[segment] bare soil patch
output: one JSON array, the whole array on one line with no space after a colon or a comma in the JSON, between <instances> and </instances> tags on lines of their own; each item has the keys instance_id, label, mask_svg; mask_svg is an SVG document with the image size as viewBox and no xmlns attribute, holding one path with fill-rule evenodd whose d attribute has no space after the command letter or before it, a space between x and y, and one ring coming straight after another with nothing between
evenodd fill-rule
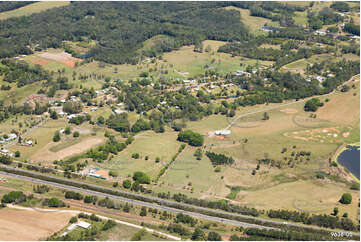
<instances>
[{"instance_id":1,"label":"bare soil patch","mask_svg":"<svg viewBox=\"0 0 361 242\"><path fill-rule=\"evenodd\" d=\"M74 67L76 62L79 60L79 59L72 57L71 54L65 52L55 53L50 53L46 52L38 55L40 57L47 59L56 61L69 66L72 67Z\"/></svg>"},{"instance_id":2,"label":"bare soil patch","mask_svg":"<svg viewBox=\"0 0 361 242\"><path fill-rule=\"evenodd\" d=\"M69 213L54 212L48 213L36 211L31 211L11 209L0 209L0 240L5 241L28 241L45 240L49 236L65 227L69 220L73 215Z\"/></svg>"},{"instance_id":3,"label":"bare soil patch","mask_svg":"<svg viewBox=\"0 0 361 242\"><path fill-rule=\"evenodd\" d=\"M33 160L38 161L50 161L59 160L78 154L80 154L95 146L100 144L103 142L103 138L90 138L82 141L81 142L74 145L66 148L57 152L51 152L49 149L57 143L52 142L48 144L41 149L34 155L30 158Z\"/></svg>"},{"instance_id":4,"label":"bare soil patch","mask_svg":"<svg viewBox=\"0 0 361 242\"><path fill-rule=\"evenodd\" d=\"M33 59L32 62L34 64L38 64L42 66L43 66L49 63L49 61L44 59L36 58L38 59Z\"/></svg>"}]
</instances>

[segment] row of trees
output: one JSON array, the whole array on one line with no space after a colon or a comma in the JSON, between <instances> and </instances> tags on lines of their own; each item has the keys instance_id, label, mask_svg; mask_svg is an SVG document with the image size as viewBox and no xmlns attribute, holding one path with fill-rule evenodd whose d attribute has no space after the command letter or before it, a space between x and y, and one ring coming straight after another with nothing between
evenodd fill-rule
<instances>
[{"instance_id":1,"label":"row of trees","mask_svg":"<svg viewBox=\"0 0 361 242\"><path fill-rule=\"evenodd\" d=\"M214 166L219 165L231 165L235 162L233 158L231 157L227 157L226 155L222 154L217 154L213 152L208 151L207 150L206 155L210 160Z\"/></svg>"},{"instance_id":2,"label":"row of trees","mask_svg":"<svg viewBox=\"0 0 361 242\"><path fill-rule=\"evenodd\" d=\"M293 211L283 210L269 210L267 214L269 218L279 218L296 222L301 222L305 224L315 225L328 228L333 228L331 229L337 228L347 230L357 230L358 226L351 220L347 218L343 218L339 219L338 217L324 214L324 215L309 214L304 212Z\"/></svg>"}]
</instances>

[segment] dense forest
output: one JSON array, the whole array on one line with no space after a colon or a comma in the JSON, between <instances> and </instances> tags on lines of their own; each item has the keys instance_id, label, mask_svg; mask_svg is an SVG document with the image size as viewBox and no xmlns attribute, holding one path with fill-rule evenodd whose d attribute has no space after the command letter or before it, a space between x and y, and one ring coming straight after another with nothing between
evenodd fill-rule
<instances>
[{"instance_id":1,"label":"dense forest","mask_svg":"<svg viewBox=\"0 0 361 242\"><path fill-rule=\"evenodd\" d=\"M0 4L0 12L3 12L12 10L31 4L35 2L31 1L26 1L28 2L22 1L1 1Z\"/></svg>"},{"instance_id":2,"label":"dense forest","mask_svg":"<svg viewBox=\"0 0 361 242\"><path fill-rule=\"evenodd\" d=\"M130 2L72 2L70 5L52 9L26 17L8 19L0 22L0 58L9 57L19 54L28 54L30 50L27 46L36 46L37 48L60 47L63 40L77 41L82 40L95 40L98 44L88 52L94 59L112 63L137 63L140 57L139 51L143 46L144 41L157 35L165 35L173 38L172 47L177 48L184 45L191 44L207 39L228 41L229 40L240 40L248 36L248 32L240 20L240 15L238 11L229 11L220 8L231 4L223 2L144 2L140 3ZM166 45L162 45L163 49L158 51L170 51Z\"/></svg>"}]
</instances>

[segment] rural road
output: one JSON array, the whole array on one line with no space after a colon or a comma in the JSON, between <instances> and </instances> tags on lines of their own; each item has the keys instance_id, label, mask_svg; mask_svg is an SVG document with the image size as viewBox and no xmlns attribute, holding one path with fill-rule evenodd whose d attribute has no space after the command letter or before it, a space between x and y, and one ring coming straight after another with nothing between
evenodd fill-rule
<instances>
[{"instance_id":1,"label":"rural road","mask_svg":"<svg viewBox=\"0 0 361 242\"><path fill-rule=\"evenodd\" d=\"M195 212L192 212L164 205L155 204L153 203L130 199L123 197L100 192L95 191L57 183L34 178L0 171L0 175L11 177L23 180L47 185L69 190L76 191L81 193L103 197L108 197L115 200L125 202L131 203L139 206L143 206L151 208L155 208L161 210L169 212L178 213L182 213L196 218L208 220L216 222L224 223L236 226L241 226L246 228L250 228L267 229L279 230L278 228L249 223L207 215ZM192 205L181 203L171 201L154 197L146 196L140 194L136 194L138 195L161 203L166 203L175 205L180 204L187 207L210 212L216 213L220 215L228 215L237 216L241 218L250 218L254 219L258 221L271 223L277 225L284 225L292 227L301 228L307 228L321 231L338 232L340 231L325 228L321 228L314 226L310 225L296 224L291 223L259 218L222 211L200 207ZM134 194L132 193L118 190L115 191L130 194ZM355 236L359 236L359 233L351 232L351 234ZM104 187L94 185L92 186L103 188L104 190ZM38 173L26 171L36 175ZM85 184L80 182L75 182L79 184ZM17 170L16 168L12 168L10 169ZM66 180L65 178L60 180Z\"/></svg>"},{"instance_id":2,"label":"rural road","mask_svg":"<svg viewBox=\"0 0 361 242\"><path fill-rule=\"evenodd\" d=\"M245 113L238 116L232 120L229 124L224 130L229 130L233 125L236 122L241 118L254 114L268 111L291 105L298 103L301 103L313 98L316 98L329 96L335 93L337 89L344 85L349 83L349 82L353 81L355 77L361 75L359 74L352 76L350 79L339 86L337 88L331 92L327 94L305 98L301 100L283 104L275 106L268 108L263 109L256 111Z\"/></svg>"},{"instance_id":3,"label":"rural road","mask_svg":"<svg viewBox=\"0 0 361 242\"><path fill-rule=\"evenodd\" d=\"M112 220L119 224L121 224L132 227L140 229L144 229L149 232L152 233L156 233L162 236L165 236L172 240L179 241L181 240L181 238L165 233L152 229L138 225L130 223L115 219L100 215L97 215L99 218L107 220L111 219ZM92 213L76 210L55 209L34 208L18 206L19 205L8 204L7 207L17 209L31 211L51 212L68 213L76 214L83 213L89 215L93 214Z\"/></svg>"},{"instance_id":4,"label":"rural road","mask_svg":"<svg viewBox=\"0 0 361 242\"><path fill-rule=\"evenodd\" d=\"M23 180L42 184L56 187L58 188L70 190L86 194L99 196L102 197L108 197L115 200L125 202L131 203L140 206L144 206L155 209L154 208L165 211L169 212L186 214L200 219L204 219L217 222L226 223L232 225L245 227L250 228L248 227L263 229L275 229L275 228L254 224L247 223L238 221L211 216L206 215L194 212L187 211L176 208L156 204L127 198L123 197L95 191L76 187L57 183L34 178L0 171L0 175L11 177ZM181 204L184 206L200 209L206 211L210 211L221 214L236 215L241 217L252 218L253 217L231 213L210 209L195 206L186 204ZM180 203L164 200L164 202L173 204L175 205ZM262 219L258 219L267 222L273 222L273 221ZM154 198L154 200L163 201L163 199ZM282 222L274 221L277 224L282 224ZM142 196L148 198L153 198L148 196ZM118 192L121 190L117 190Z\"/></svg>"}]
</instances>

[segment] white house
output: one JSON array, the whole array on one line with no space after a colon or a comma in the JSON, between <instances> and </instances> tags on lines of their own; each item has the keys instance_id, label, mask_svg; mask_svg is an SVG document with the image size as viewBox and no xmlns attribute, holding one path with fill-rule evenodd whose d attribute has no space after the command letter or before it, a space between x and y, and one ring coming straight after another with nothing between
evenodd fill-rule
<instances>
[{"instance_id":1,"label":"white house","mask_svg":"<svg viewBox=\"0 0 361 242\"><path fill-rule=\"evenodd\" d=\"M83 221L81 221L77 223L77 227L78 226L82 228L87 229L92 225L88 223Z\"/></svg>"},{"instance_id":2,"label":"white house","mask_svg":"<svg viewBox=\"0 0 361 242\"><path fill-rule=\"evenodd\" d=\"M221 135L226 136L231 134L231 131L229 130L218 130L214 132L216 135Z\"/></svg>"}]
</instances>

